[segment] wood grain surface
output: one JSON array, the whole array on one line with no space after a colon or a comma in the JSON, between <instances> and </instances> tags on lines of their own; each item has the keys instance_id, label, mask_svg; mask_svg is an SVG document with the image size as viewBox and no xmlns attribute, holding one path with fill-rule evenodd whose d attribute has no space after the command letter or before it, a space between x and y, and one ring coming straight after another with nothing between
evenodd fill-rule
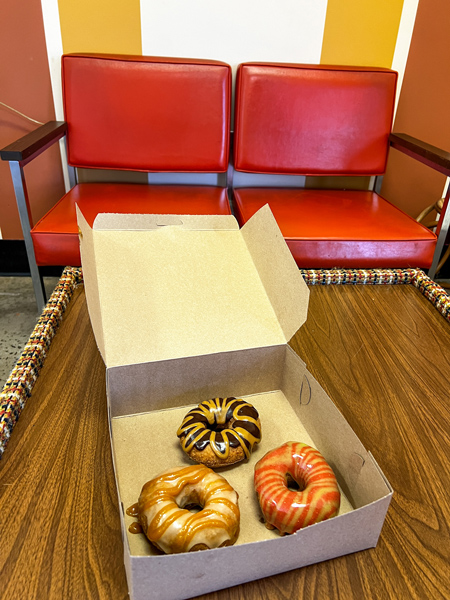
<instances>
[{"instance_id":1,"label":"wood grain surface","mask_svg":"<svg viewBox=\"0 0 450 600\"><path fill-rule=\"evenodd\" d=\"M293 600L430 599L450 598L450 397L448 377L450 358L450 326L431 304L413 286L312 286L308 321L291 342L380 465L395 491L377 548L202 596L202 600L287 599ZM31 397L16 426L0 465L0 595L2 599L42 599L127 598L116 488L113 475L106 410L104 365L96 348L81 287L76 291L52 345Z\"/></svg>"},{"instance_id":2,"label":"wood grain surface","mask_svg":"<svg viewBox=\"0 0 450 600\"><path fill-rule=\"evenodd\" d=\"M95 344L82 289L77 289L51 347L30 399L14 430L0 465L0 586L2 599L126 598L127 594L117 496L113 473L106 411L105 368Z\"/></svg>"}]
</instances>

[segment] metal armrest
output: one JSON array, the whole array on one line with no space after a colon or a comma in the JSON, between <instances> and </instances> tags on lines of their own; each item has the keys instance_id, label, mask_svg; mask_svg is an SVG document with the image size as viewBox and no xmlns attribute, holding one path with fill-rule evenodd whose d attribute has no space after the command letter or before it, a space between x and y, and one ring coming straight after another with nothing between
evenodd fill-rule
<instances>
[{"instance_id":1,"label":"metal armrest","mask_svg":"<svg viewBox=\"0 0 450 600\"><path fill-rule=\"evenodd\" d=\"M23 167L66 134L68 125L64 122L50 121L0 150L1 159L9 162L20 219L36 298L39 312L43 310L46 300L45 287L37 265L31 235L32 219Z\"/></svg>"},{"instance_id":2,"label":"metal armrest","mask_svg":"<svg viewBox=\"0 0 450 600\"><path fill-rule=\"evenodd\" d=\"M63 121L50 121L41 126L0 150L0 156L3 161L14 161L19 162L24 165L40 154L55 142L64 136L67 131L67 124Z\"/></svg>"},{"instance_id":3,"label":"metal armrest","mask_svg":"<svg viewBox=\"0 0 450 600\"><path fill-rule=\"evenodd\" d=\"M389 140L391 146L434 169L450 177L450 153L428 144L408 135L392 133ZM431 279L434 278L450 226L450 212L449 208L450 190L449 185L444 201L443 206L436 229L436 234L438 238L432 264L428 273Z\"/></svg>"},{"instance_id":4,"label":"metal armrest","mask_svg":"<svg viewBox=\"0 0 450 600\"><path fill-rule=\"evenodd\" d=\"M389 139L390 145L394 148L402 152L440 172L450 177L450 153L449 153L406 134L398 133L391 133Z\"/></svg>"}]
</instances>

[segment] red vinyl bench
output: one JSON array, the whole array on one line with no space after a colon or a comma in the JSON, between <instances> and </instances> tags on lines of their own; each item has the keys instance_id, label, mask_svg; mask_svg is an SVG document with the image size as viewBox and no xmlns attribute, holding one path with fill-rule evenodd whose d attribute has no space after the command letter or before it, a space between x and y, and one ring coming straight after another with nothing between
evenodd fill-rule
<instances>
[{"instance_id":1,"label":"red vinyl bench","mask_svg":"<svg viewBox=\"0 0 450 600\"><path fill-rule=\"evenodd\" d=\"M119 55L68 54L62 57L62 84L65 121L46 124L1 151L1 158L10 162L25 242L39 311L45 306L45 292L39 270L40 265L81 266L75 207L76 202L91 224L99 212L171 214L231 214L225 174L222 185L151 185L135 183L76 183L76 168L145 172L198 174L227 172L229 161L231 98L231 66L220 61ZM67 155L71 178L71 189L37 223L33 225L23 167L62 136L66 136Z\"/></svg>"},{"instance_id":2,"label":"red vinyl bench","mask_svg":"<svg viewBox=\"0 0 450 600\"><path fill-rule=\"evenodd\" d=\"M234 170L247 173L288 175L354 177L368 176L379 179L385 171L390 144L446 174L450 175L450 155L407 136L391 134L397 79L397 73L389 69L251 62L242 64L238 67L236 86L234 144ZM375 190L313 189L307 187L274 187L268 183L255 186L233 187L236 216L242 225L263 205L269 204L298 266L304 268L424 268L434 272L437 262L432 266L437 240L436 235L382 197Z\"/></svg>"},{"instance_id":3,"label":"red vinyl bench","mask_svg":"<svg viewBox=\"0 0 450 600\"><path fill-rule=\"evenodd\" d=\"M241 225L262 205L269 204L298 266L304 268L425 268L433 278L449 226L448 193L435 234L379 195L381 177L385 170L390 145L450 176L450 154L405 135L391 133L397 78L397 74L390 69L271 63L242 63L237 70L234 135L234 166L229 162L232 68L221 61L119 55L71 54L62 57L62 75L65 122L49 122L0 151L1 158L10 164L34 288L39 309L45 305L45 294L39 267L47 265L80 266L80 259L75 207L76 202L91 224L99 212L217 214L231 214L230 205ZM37 223L33 224L23 167L50 145L65 136L71 188ZM76 182L78 169L158 173L217 174L217 185L186 185ZM354 178L369 175L375 182L374 189L349 190L302 187L277 187L261 181L255 186L233 184L233 171L256 174L262 179L272 175Z\"/></svg>"}]
</instances>

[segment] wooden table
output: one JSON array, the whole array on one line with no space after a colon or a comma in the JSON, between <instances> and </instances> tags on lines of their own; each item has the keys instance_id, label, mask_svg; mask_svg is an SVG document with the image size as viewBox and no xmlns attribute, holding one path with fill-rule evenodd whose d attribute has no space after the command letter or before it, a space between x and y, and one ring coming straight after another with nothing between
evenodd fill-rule
<instances>
[{"instance_id":1,"label":"wooden table","mask_svg":"<svg viewBox=\"0 0 450 600\"><path fill-rule=\"evenodd\" d=\"M206 595L207 600L312 599L427 599L450 598L450 392L449 387L450 325L412 285L389 286L312 286L308 321L291 342L326 391L332 397L365 446L370 449L396 491L377 548ZM13 432L0 465L0 596L4 599L42 599L127 598L127 589L122 557L122 543L107 424L105 392L105 368L95 345L82 288L77 289L54 339L32 395Z\"/></svg>"}]
</instances>

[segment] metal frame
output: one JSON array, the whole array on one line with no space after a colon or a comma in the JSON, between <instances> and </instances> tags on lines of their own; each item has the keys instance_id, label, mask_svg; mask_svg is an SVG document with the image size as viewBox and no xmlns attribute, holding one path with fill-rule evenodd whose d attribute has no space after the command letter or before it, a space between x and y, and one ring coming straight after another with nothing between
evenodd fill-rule
<instances>
[{"instance_id":1,"label":"metal frame","mask_svg":"<svg viewBox=\"0 0 450 600\"><path fill-rule=\"evenodd\" d=\"M63 122L49 122L0 151L2 159L9 161L14 190L26 248L27 256L39 313L44 309L46 302L46 293L42 276L37 265L31 233L33 222L23 168L29 162L66 134L67 130L67 124ZM404 134L390 134L390 145L449 177L450 173L450 154ZM450 226L450 185L445 197L440 220L436 230L437 241L432 263L428 273L429 278L434 279ZM230 155L228 169L225 176L225 185L231 210L234 214L233 193L234 188L233 181L234 172L233 157L233 132L230 131ZM70 188L77 184L77 170L69 165L68 170ZM383 176L377 176L372 183L375 192L380 193Z\"/></svg>"},{"instance_id":2,"label":"metal frame","mask_svg":"<svg viewBox=\"0 0 450 600\"><path fill-rule=\"evenodd\" d=\"M234 131L230 131L229 154L229 159L228 166L226 174L226 186L229 204L230 210L232 215L236 217L234 207L234 157L233 153L234 137Z\"/></svg>"},{"instance_id":3,"label":"metal frame","mask_svg":"<svg viewBox=\"0 0 450 600\"><path fill-rule=\"evenodd\" d=\"M67 124L63 121L50 121L0 150L1 159L9 162L12 179L27 255L38 311L42 312L46 304L46 293L43 279L37 264L31 233L33 221L23 167L57 141L65 136L67 131Z\"/></svg>"},{"instance_id":4,"label":"metal frame","mask_svg":"<svg viewBox=\"0 0 450 600\"><path fill-rule=\"evenodd\" d=\"M373 189L374 192L379 195L381 194L381 189L383 181L383 175L377 175L379 176L375 176L374 180Z\"/></svg>"},{"instance_id":5,"label":"metal frame","mask_svg":"<svg viewBox=\"0 0 450 600\"><path fill-rule=\"evenodd\" d=\"M47 298L43 278L36 261L36 257L31 232L34 225L29 200L23 167L57 141L64 137L63 141L66 146L66 158L67 156L67 142L65 136L68 125L64 122L49 122L4 148L0 150L1 159L9 161L13 184L28 260L38 310L41 314L45 307ZM232 186L231 181L232 177L231 156L228 169L223 175L223 185L218 186L227 189L230 210L233 212L230 190ZM68 165L64 158L64 152L62 152L63 168L67 165L68 183L70 190L78 183L78 173L76 168ZM70 191L66 187L66 192Z\"/></svg>"},{"instance_id":6,"label":"metal frame","mask_svg":"<svg viewBox=\"0 0 450 600\"><path fill-rule=\"evenodd\" d=\"M414 159L443 174L448 178L450 177L450 153L406 134L398 133L391 133L389 137L390 146L398 150ZM449 231L450 219L449 203L450 191L450 185L446 193L444 203L436 230L437 240L432 262L427 274L433 280L441 257L444 245Z\"/></svg>"},{"instance_id":7,"label":"metal frame","mask_svg":"<svg viewBox=\"0 0 450 600\"><path fill-rule=\"evenodd\" d=\"M448 233L450 224L450 212L449 208L450 190L450 185L449 185L446 193L442 211L441 210L442 217L440 221L440 226L438 226L436 233L438 237L431 267L428 271L428 275L430 279L434 279Z\"/></svg>"},{"instance_id":8,"label":"metal frame","mask_svg":"<svg viewBox=\"0 0 450 600\"><path fill-rule=\"evenodd\" d=\"M450 190L450 185L448 187L442 211L441 210L443 216L440 222L440 227L436 232L437 236L438 236L431 266L428 270L427 274L430 279L434 279L448 233L450 225L450 212L449 208ZM383 180L383 176L377 176L375 179L374 188L374 192L380 194Z\"/></svg>"},{"instance_id":9,"label":"metal frame","mask_svg":"<svg viewBox=\"0 0 450 600\"><path fill-rule=\"evenodd\" d=\"M63 162L67 168L69 183L69 189L72 189L78 182L78 172L76 168L68 164L67 160ZM60 141L64 143L65 149L65 154L66 160L68 155L67 146L67 138L65 137ZM70 190L66 190L67 192Z\"/></svg>"},{"instance_id":10,"label":"metal frame","mask_svg":"<svg viewBox=\"0 0 450 600\"><path fill-rule=\"evenodd\" d=\"M19 215L25 243L26 250L32 281L39 313L42 313L46 303L47 298L43 279L36 262L34 247L31 235L32 223L33 223L31 213L28 195L23 168L22 164L18 161L10 161L10 168Z\"/></svg>"}]
</instances>

